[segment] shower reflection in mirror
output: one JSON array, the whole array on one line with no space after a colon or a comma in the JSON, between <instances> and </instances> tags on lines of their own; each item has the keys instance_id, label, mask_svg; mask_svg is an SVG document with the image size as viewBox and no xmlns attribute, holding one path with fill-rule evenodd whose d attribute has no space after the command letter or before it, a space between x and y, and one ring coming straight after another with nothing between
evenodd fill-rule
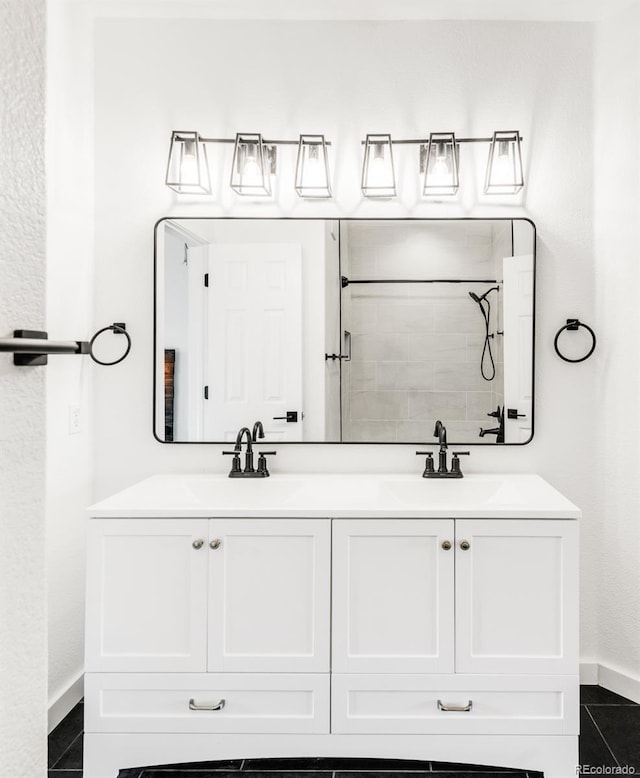
<instances>
[{"instance_id":1,"label":"shower reflection in mirror","mask_svg":"<svg viewBox=\"0 0 640 778\"><path fill-rule=\"evenodd\" d=\"M266 219L186 219L161 219L156 228L156 370L155 435L164 442L223 442L234 440L237 429L256 417L263 420L267 440L274 442L431 442L435 419L445 419L451 443L525 443L531 438L533 406L533 345L535 228L525 219L378 220Z\"/></svg>"}]
</instances>

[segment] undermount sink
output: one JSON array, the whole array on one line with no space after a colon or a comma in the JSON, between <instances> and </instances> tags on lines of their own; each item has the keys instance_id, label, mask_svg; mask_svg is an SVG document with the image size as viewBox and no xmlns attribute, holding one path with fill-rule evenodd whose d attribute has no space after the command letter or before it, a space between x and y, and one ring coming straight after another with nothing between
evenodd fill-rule
<instances>
[{"instance_id":1,"label":"undermount sink","mask_svg":"<svg viewBox=\"0 0 640 778\"><path fill-rule=\"evenodd\" d=\"M474 480L470 478L454 479L424 479L418 480L385 480L380 483L380 489L399 501L404 505L414 507L465 506L463 507L522 502L522 493L513 485L497 479L485 480Z\"/></svg>"},{"instance_id":2,"label":"undermount sink","mask_svg":"<svg viewBox=\"0 0 640 778\"><path fill-rule=\"evenodd\" d=\"M184 478L184 487L190 497L199 503L221 506L227 505L234 506L238 504L255 506L280 504L293 498L302 487L304 481L288 478L284 479L271 477L265 478L213 478L206 476L194 476Z\"/></svg>"}]
</instances>

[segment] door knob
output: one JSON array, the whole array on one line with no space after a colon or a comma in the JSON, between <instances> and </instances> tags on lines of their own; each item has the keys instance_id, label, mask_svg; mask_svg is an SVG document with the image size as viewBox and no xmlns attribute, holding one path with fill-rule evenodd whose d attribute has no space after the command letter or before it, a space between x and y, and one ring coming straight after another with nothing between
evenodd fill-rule
<instances>
[{"instance_id":1,"label":"door knob","mask_svg":"<svg viewBox=\"0 0 640 778\"><path fill-rule=\"evenodd\" d=\"M442 542L441 546L443 550L447 551L451 549L452 545L450 541L446 540Z\"/></svg>"},{"instance_id":2,"label":"door knob","mask_svg":"<svg viewBox=\"0 0 640 778\"><path fill-rule=\"evenodd\" d=\"M192 544L193 548L197 550L201 548L204 544L204 540L202 539L195 539Z\"/></svg>"},{"instance_id":3,"label":"door knob","mask_svg":"<svg viewBox=\"0 0 640 778\"><path fill-rule=\"evenodd\" d=\"M287 411L285 416L271 417L275 420L284 420L289 423L298 423L298 411Z\"/></svg>"},{"instance_id":4,"label":"door knob","mask_svg":"<svg viewBox=\"0 0 640 778\"><path fill-rule=\"evenodd\" d=\"M220 547L221 543L221 540L216 538L216 539L211 540L209 545L212 550L216 550Z\"/></svg>"},{"instance_id":5,"label":"door knob","mask_svg":"<svg viewBox=\"0 0 640 778\"><path fill-rule=\"evenodd\" d=\"M470 543L466 540L462 540L459 545L461 549L465 551L470 549Z\"/></svg>"}]
</instances>

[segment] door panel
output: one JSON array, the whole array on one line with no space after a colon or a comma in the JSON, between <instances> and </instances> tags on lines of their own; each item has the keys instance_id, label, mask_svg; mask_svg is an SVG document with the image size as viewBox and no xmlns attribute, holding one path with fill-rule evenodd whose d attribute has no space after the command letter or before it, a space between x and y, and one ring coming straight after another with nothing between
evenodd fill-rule
<instances>
[{"instance_id":1,"label":"door panel","mask_svg":"<svg viewBox=\"0 0 640 778\"><path fill-rule=\"evenodd\" d=\"M457 520L456 525L456 628L457 646L456 671L463 673L575 673L577 665L577 624L578 602L576 521ZM461 550L460 543L464 540L470 544L467 551Z\"/></svg>"},{"instance_id":2,"label":"door panel","mask_svg":"<svg viewBox=\"0 0 640 778\"><path fill-rule=\"evenodd\" d=\"M534 285L533 256L529 254L503 259L504 301L503 315L504 325L504 398L505 410L504 419L505 443L523 443L528 441L532 436L533 382L531 350L534 336L533 327L533 306ZM508 418L507 409L517 410L517 417L512 419Z\"/></svg>"},{"instance_id":3,"label":"door panel","mask_svg":"<svg viewBox=\"0 0 640 778\"><path fill-rule=\"evenodd\" d=\"M268 440L299 441L303 439L302 402L302 249L300 244L253 243L249 244L214 244L210 245L209 298L206 344L208 399L204 401L205 440L233 440L239 428L246 425L248 419L261 419ZM289 423L282 419L288 410L298 411L298 422Z\"/></svg>"},{"instance_id":4,"label":"door panel","mask_svg":"<svg viewBox=\"0 0 640 778\"><path fill-rule=\"evenodd\" d=\"M174 671L193 672L206 670L207 519L115 519L99 520L90 521L88 537L87 608L86 666L88 671Z\"/></svg>"},{"instance_id":5,"label":"door panel","mask_svg":"<svg viewBox=\"0 0 640 778\"><path fill-rule=\"evenodd\" d=\"M442 549L442 542L453 538L453 520L336 520L333 527L333 668L334 672L453 672L453 627L454 623L453 582L454 552Z\"/></svg>"},{"instance_id":6,"label":"door panel","mask_svg":"<svg viewBox=\"0 0 640 778\"><path fill-rule=\"evenodd\" d=\"M330 578L330 520L218 520L210 521L210 538L221 541L219 547L210 553L210 606L209 671L276 672L325 672L329 670Z\"/></svg>"}]
</instances>

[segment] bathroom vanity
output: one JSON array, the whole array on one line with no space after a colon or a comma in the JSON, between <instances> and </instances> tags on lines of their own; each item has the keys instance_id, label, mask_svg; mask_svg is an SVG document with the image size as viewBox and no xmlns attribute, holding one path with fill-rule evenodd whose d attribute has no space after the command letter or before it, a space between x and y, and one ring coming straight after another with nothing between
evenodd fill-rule
<instances>
[{"instance_id":1,"label":"bathroom vanity","mask_svg":"<svg viewBox=\"0 0 640 778\"><path fill-rule=\"evenodd\" d=\"M418 476L322 474L241 481L218 475L155 476L91 507L88 537L84 778L113 778L124 767L231 758L341 756L425 759L495 765L543 771L547 778L569 778L578 762L578 509L536 475L469 475L458 481L427 481Z\"/></svg>"}]
</instances>

